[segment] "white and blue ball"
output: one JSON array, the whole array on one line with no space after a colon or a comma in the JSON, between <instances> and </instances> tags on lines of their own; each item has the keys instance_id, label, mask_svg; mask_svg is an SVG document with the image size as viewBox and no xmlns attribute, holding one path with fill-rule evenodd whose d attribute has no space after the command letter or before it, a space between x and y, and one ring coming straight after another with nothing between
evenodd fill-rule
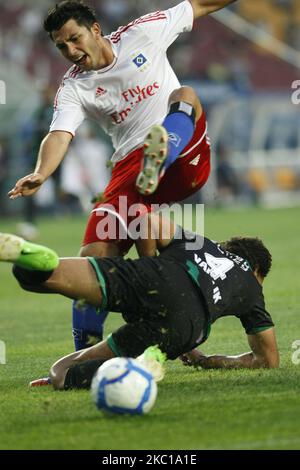
<instances>
[{"instance_id":1,"label":"white and blue ball","mask_svg":"<svg viewBox=\"0 0 300 470\"><path fill-rule=\"evenodd\" d=\"M149 412L153 406L155 402L157 394L157 386L151 373L135 359L118 357L107 361L99 367L93 379L91 387L92 396L98 409L119 414L145 414Z\"/></svg>"}]
</instances>

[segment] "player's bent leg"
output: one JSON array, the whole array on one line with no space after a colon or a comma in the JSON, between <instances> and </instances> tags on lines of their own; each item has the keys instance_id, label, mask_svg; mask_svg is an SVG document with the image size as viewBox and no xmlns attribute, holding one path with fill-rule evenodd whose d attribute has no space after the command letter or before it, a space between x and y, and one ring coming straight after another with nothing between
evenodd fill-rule
<instances>
[{"instance_id":1,"label":"player's bent leg","mask_svg":"<svg viewBox=\"0 0 300 470\"><path fill-rule=\"evenodd\" d=\"M60 260L59 267L53 272L52 276L48 279L44 285L44 287L48 292L57 293L73 299L77 299L97 307L101 306L103 298L102 292L92 264L91 265L92 259L78 258L65 258Z\"/></svg>"},{"instance_id":2,"label":"player's bent leg","mask_svg":"<svg viewBox=\"0 0 300 470\"><path fill-rule=\"evenodd\" d=\"M93 378L98 369L105 361L94 359L96 360L91 360L83 362L84 363L74 365L69 368L66 373L63 384L63 390L82 389L90 389Z\"/></svg>"},{"instance_id":3,"label":"player's bent leg","mask_svg":"<svg viewBox=\"0 0 300 470\"><path fill-rule=\"evenodd\" d=\"M96 257L113 257L118 256L120 255L120 251L117 244L113 242L107 242L100 241L92 243L91 243L80 248L79 255L81 257L87 257L91 256Z\"/></svg>"},{"instance_id":4,"label":"player's bent leg","mask_svg":"<svg viewBox=\"0 0 300 470\"><path fill-rule=\"evenodd\" d=\"M136 247L139 257L152 256L156 256L157 252L168 246L170 242L174 237L176 229L174 222L161 214L157 214L152 212L143 217L140 223L140 238L135 241Z\"/></svg>"},{"instance_id":5,"label":"player's bent leg","mask_svg":"<svg viewBox=\"0 0 300 470\"><path fill-rule=\"evenodd\" d=\"M109 359L116 357L115 353L111 349L107 341L102 342L90 348L76 352L62 358L52 365L50 372L49 383L51 383L56 390L85 389L89 389L94 375L100 366ZM144 351L144 353L137 357L137 361L151 372L156 382L162 380L165 373L164 364L167 359L166 354L162 353L157 346L151 346Z\"/></svg>"},{"instance_id":6,"label":"player's bent leg","mask_svg":"<svg viewBox=\"0 0 300 470\"><path fill-rule=\"evenodd\" d=\"M147 198L148 204L160 204L181 201L198 191L205 185L209 177L211 168L210 157L210 140L207 131L207 124L204 110L199 120L197 121L195 131L191 140L182 152L177 160L170 167L161 181L157 190L153 195ZM180 185L177 184L180 180Z\"/></svg>"},{"instance_id":7,"label":"player's bent leg","mask_svg":"<svg viewBox=\"0 0 300 470\"><path fill-rule=\"evenodd\" d=\"M173 91L170 95L169 100L169 104L171 105L174 103L180 102L184 102L191 105L195 110L195 119L196 123L200 118L202 113L203 112L201 103L195 91L192 87L184 86L180 88Z\"/></svg>"},{"instance_id":8,"label":"player's bent leg","mask_svg":"<svg viewBox=\"0 0 300 470\"><path fill-rule=\"evenodd\" d=\"M84 350L74 352L69 355L62 358L53 364L50 370L50 379L53 386L56 390L67 390L73 388L89 388L94 374L100 365L107 360L111 359L116 356L109 346L106 340Z\"/></svg>"},{"instance_id":9,"label":"player's bent leg","mask_svg":"<svg viewBox=\"0 0 300 470\"><path fill-rule=\"evenodd\" d=\"M14 274L21 286L26 290L41 293L57 293L73 299L80 299L95 306L101 306L103 297L99 283L91 263L88 259L74 258L68 258L64 259L60 259L58 267L54 270L46 272L37 270L25 269L14 264Z\"/></svg>"},{"instance_id":10,"label":"player's bent leg","mask_svg":"<svg viewBox=\"0 0 300 470\"><path fill-rule=\"evenodd\" d=\"M72 331L75 349L76 351L87 348L93 343L101 341L103 338L104 323L108 313L106 309L99 311L92 306L82 302L74 301L72 308ZM85 257L93 256L98 257L112 257L117 256L120 254L118 246L114 243L110 242L103 242L99 241L99 242L90 243L82 247L78 256Z\"/></svg>"},{"instance_id":11,"label":"player's bent leg","mask_svg":"<svg viewBox=\"0 0 300 470\"><path fill-rule=\"evenodd\" d=\"M156 125L152 127L144 143L144 155L143 166L137 178L136 183L137 190L144 195L150 195L154 193L166 171L176 160L182 151L191 140L195 129L195 124L202 114L202 106L194 90L189 87L183 87L173 91L169 98L170 110L162 125Z\"/></svg>"}]
</instances>

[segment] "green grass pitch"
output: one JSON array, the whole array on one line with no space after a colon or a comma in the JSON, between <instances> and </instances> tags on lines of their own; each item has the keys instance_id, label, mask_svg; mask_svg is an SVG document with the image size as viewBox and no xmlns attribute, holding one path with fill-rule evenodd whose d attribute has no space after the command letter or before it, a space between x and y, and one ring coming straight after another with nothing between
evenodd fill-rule
<instances>
[{"instance_id":1,"label":"green grass pitch","mask_svg":"<svg viewBox=\"0 0 300 470\"><path fill-rule=\"evenodd\" d=\"M0 449L117 449L121 450L158 449L300 449L300 366L292 363L292 343L300 337L300 299L299 278L300 268L299 241L300 237L299 208L277 210L247 209L227 212L207 209L205 219L205 233L212 238L221 240L237 234L260 236L273 253L273 269L265 284L265 299L276 324L281 360L280 370L204 371L184 368L178 360L168 363L166 378L159 384L157 401L150 415L142 417L106 417L96 410L87 391L54 392L51 387L29 390L28 381L46 375L50 365L62 355L72 351L70 301L55 295L40 296L20 290L10 273L10 266L3 263L0 267L0 340L5 342L7 350L7 365L0 365ZM40 222L41 237L38 241L56 249L61 256L72 256L76 254L85 225L85 217L63 220L45 220ZM246 337L238 320L229 317L213 324L211 336L202 349L206 353L238 354L248 350ZM107 334L121 323L119 314L111 314L106 325ZM15 231L15 221L0 221L0 231Z\"/></svg>"}]
</instances>

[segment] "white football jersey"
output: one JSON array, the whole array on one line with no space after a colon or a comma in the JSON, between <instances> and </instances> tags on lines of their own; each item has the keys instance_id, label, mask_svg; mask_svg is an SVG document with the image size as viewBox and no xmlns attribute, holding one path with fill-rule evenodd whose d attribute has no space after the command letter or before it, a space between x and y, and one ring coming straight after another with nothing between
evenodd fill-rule
<instances>
[{"instance_id":1,"label":"white football jersey","mask_svg":"<svg viewBox=\"0 0 300 470\"><path fill-rule=\"evenodd\" d=\"M148 14L119 29L107 37L111 44L115 58L112 64L105 68L96 71L82 72L80 67L75 65L71 67L64 77L55 99L55 108L50 131L67 131L74 135L78 127L86 118L96 120L107 134L111 136L115 152L112 158L114 162L122 160L129 153L140 145L153 125L162 123L168 111L168 102L169 96L174 89L179 88L180 84L168 61L166 53L167 49L176 39L180 33L191 30L193 25L193 11L189 1L185 1L170 9Z\"/></svg>"}]
</instances>

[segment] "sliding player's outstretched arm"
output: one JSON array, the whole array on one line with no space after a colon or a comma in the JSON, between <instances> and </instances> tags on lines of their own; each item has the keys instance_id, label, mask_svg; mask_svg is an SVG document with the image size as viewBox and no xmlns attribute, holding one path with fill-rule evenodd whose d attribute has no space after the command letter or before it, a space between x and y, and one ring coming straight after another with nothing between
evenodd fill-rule
<instances>
[{"instance_id":1,"label":"sliding player's outstretched arm","mask_svg":"<svg viewBox=\"0 0 300 470\"><path fill-rule=\"evenodd\" d=\"M237 0L189 0L193 8L194 13L194 17L195 19L209 14L214 12L227 6L236 1Z\"/></svg>"},{"instance_id":2,"label":"sliding player's outstretched arm","mask_svg":"<svg viewBox=\"0 0 300 470\"><path fill-rule=\"evenodd\" d=\"M183 362L187 365L199 367L206 369L227 368L225 369L242 368L275 368L279 367L279 354L277 346L274 327L253 335L247 335L248 341L252 351L237 356L215 355L206 356L196 349L186 354L182 358Z\"/></svg>"},{"instance_id":3,"label":"sliding player's outstretched arm","mask_svg":"<svg viewBox=\"0 0 300 470\"><path fill-rule=\"evenodd\" d=\"M62 161L67 151L72 138L71 134L67 132L56 131L48 134L42 142L41 144L36 167L34 173L28 175L18 180L13 189L8 194L11 199L15 199L22 196L30 196L37 192L46 179L53 174Z\"/></svg>"}]
</instances>

